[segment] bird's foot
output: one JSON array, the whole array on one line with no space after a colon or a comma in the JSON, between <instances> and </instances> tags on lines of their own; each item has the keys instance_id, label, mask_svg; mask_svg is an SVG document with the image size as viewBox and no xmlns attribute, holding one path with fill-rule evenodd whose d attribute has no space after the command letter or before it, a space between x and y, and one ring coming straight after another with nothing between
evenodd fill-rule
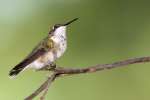
<instances>
[{"instance_id":1,"label":"bird's foot","mask_svg":"<svg viewBox=\"0 0 150 100\"><path fill-rule=\"evenodd\" d=\"M39 71L51 71L55 69L56 68L56 64L54 63L51 64L46 66L40 69L37 70Z\"/></svg>"}]
</instances>

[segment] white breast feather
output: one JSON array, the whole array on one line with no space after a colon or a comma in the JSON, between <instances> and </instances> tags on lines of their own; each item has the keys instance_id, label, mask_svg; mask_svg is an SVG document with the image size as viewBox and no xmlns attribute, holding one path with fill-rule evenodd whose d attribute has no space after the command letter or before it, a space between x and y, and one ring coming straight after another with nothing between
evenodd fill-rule
<instances>
[{"instance_id":1,"label":"white breast feather","mask_svg":"<svg viewBox=\"0 0 150 100\"><path fill-rule=\"evenodd\" d=\"M57 46L58 44L58 50L56 51L57 53L57 58L61 57L65 51L67 47L66 34L66 26L62 26L57 29L56 30L54 33L54 37L53 35L52 39L56 44Z\"/></svg>"}]
</instances>

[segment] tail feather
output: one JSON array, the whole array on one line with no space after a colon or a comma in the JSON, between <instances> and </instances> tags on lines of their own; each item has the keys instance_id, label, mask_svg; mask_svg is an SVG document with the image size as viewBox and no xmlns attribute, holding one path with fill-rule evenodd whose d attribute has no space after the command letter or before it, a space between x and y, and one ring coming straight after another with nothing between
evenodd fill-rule
<instances>
[{"instance_id":1,"label":"tail feather","mask_svg":"<svg viewBox=\"0 0 150 100\"><path fill-rule=\"evenodd\" d=\"M16 69L18 70L12 69L9 74L9 76L16 76L18 74L23 70L21 69Z\"/></svg>"},{"instance_id":2,"label":"tail feather","mask_svg":"<svg viewBox=\"0 0 150 100\"><path fill-rule=\"evenodd\" d=\"M23 72L23 70L25 67L26 66L22 67L15 66L14 68L10 70L9 75L11 77L18 75L22 70Z\"/></svg>"}]
</instances>

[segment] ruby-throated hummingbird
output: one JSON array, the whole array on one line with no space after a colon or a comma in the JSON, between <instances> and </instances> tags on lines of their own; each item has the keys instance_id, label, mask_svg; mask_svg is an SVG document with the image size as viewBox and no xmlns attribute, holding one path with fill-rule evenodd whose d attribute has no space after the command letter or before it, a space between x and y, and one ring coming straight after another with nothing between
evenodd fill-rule
<instances>
[{"instance_id":1,"label":"ruby-throated hummingbird","mask_svg":"<svg viewBox=\"0 0 150 100\"><path fill-rule=\"evenodd\" d=\"M66 31L67 25L68 25L77 20L79 18L76 18L64 24L58 24L54 25L50 31L49 30L48 36L41 41L33 50L23 61L18 64L10 71L9 76L15 76L27 68L31 68L36 69L38 70L43 69L47 67L50 68L50 69L55 67L56 66L55 62L59 57L63 55L67 47L67 42Z\"/></svg>"}]
</instances>

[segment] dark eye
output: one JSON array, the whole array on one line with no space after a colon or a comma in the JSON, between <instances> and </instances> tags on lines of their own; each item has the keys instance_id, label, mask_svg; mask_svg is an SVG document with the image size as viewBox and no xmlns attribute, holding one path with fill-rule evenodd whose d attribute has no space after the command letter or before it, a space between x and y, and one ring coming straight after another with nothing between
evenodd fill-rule
<instances>
[{"instance_id":1,"label":"dark eye","mask_svg":"<svg viewBox=\"0 0 150 100\"><path fill-rule=\"evenodd\" d=\"M54 26L54 29L58 28L56 27L58 26Z\"/></svg>"},{"instance_id":2,"label":"dark eye","mask_svg":"<svg viewBox=\"0 0 150 100\"><path fill-rule=\"evenodd\" d=\"M55 24L54 27L54 29L56 29L60 27L61 26L63 25L59 24Z\"/></svg>"},{"instance_id":3,"label":"dark eye","mask_svg":"<svg viewBox=\"0 0 150 100\"><path fill-rule=\"evenodd\" d=\"M58 25L54 25L54 29L58 28L60 26Z\"/></svg>"}]
</instances>

